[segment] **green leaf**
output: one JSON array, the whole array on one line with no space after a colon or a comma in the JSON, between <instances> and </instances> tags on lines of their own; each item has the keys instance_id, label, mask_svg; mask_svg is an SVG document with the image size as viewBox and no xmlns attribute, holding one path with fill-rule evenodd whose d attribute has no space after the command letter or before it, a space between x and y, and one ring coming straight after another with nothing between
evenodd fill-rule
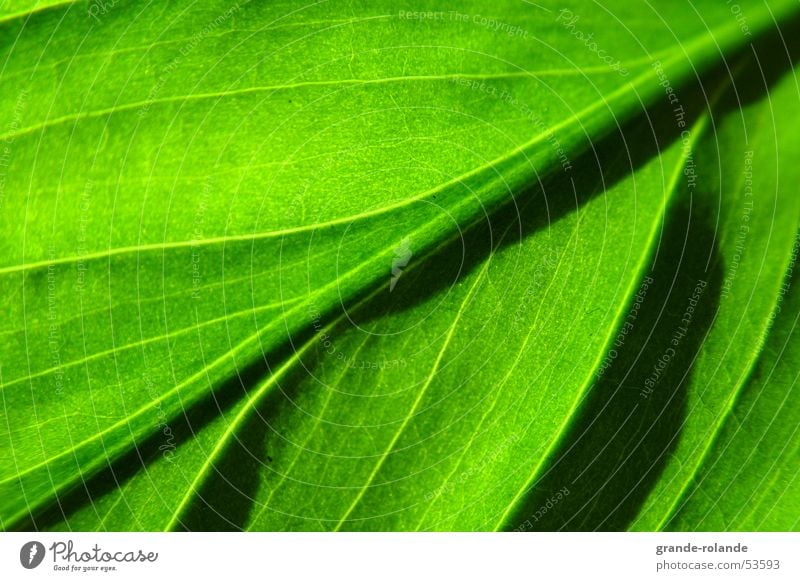
<instances>
[{"instance_id":1,"label":"green leaf","mask_svg":"<svg viewBox=\"0 0 800 581\"><path fill-rule=\"evenodd\" d=\"M800 148L796 138L800 122L791 112L796 110L798 79L793 72L764 100L743 109L743 116L732 114L720 131L718 140L723 175L739 181L730 202L723 198L730 223L728 239L720 240L728 255L720 311L728 309L727 318L718 321L704 348L710 350L698 364L702 389L695 407L706 443L695 455L698 460L681 475L684 494L675 500L672 511L662 522L670 527L728 530L797 530L798 520L792 507L797 505L797 492L793 480L797 473L796 444L792 415L797 406L795 384L795 325L798 312L792 276L796 265L800 200L784 186L800 179L797 165L785 161L799 158ZM733 387L719 399L714 384ZM721 402L712 407L707 402Z\"/></svg>"},{"instance_id":2,"label":"green leaf","mask_svg":"<svg viewBox=\"0 0 800 581\"><path fill-rule=\"evenodd\" d=\"M707 163L711 175L719 175L707 200L711 216L718 225L719 258L708 269L716 269L721 276L720 297L713 324L694 363L687 401L687 416L670 461L636 523L644 529L651 528L655 515L661 515L657 527L668 525L672 513L709 454L715 449L722 426L729 421L737 401L746 387L767 337L782 291L785 275L792 261L800 216L800 198L784 188L786 183L796 183L800 176L797 165L787 160L799 159L800 145L796 138L800 123L791 112L796 110L798 79L792 71L766 97L751 105L743 103L722 122L713 143L703 149L705 156L697 163Z\"/></svg>"},{"instance_id":3,"label":"green leaf","mask_svg":"<svg viewBox=\"0 0 800 581\"><path fill-rule=\"evenodd\" d=\"M386 289L298 347L293 365L314 371L294 384L275 373L253 396L253 405L276 380L282 393L258 408L259 418L252 404L236 408L224 428L203 439L205 461L199 467L194 454L180 454L180 461L160 460L179 474L160 508L152 508L156 483L140 479L121 491L124 498L151 498L147 517L162 516L144 527L287 529L478 529L501 525L510 501L525 488L591 380L597 362L642 274L644 263L658 242L667 205L678 192L677 183L684 161L680 143L638 171L635 180L624 175L635 162L620 148L609 148L613 156L584 164L580 181L566 176L519 201L519 205L472 230L428 261L409 263L390 295ZM117 504L110 513L85 511L78 521L83 528L129 523L134 507ZM246 516L231 499L247 495L256 500ZM446 291L418 303L419 291L443 285ZM502 481L485 480L483 471L508 475ZM537 410L535 417L514 413L519 407ZM638 143L647 143L648 133L637 132ZM604 184L613 179L620 182L603 193ZM602 172L615 166L620 177ZM665 194L659 186L671 184Z\"/></svg>"},{"instance_id":4,"label":"green leaf","mask_svg":"<svg viewBox=\"0 0 800 581\"><path fill-rule=\"evenodd\" d=\"M667 244L650 284L627 328L620 330L617 353L587 402L583 418L575 423L560 455L553 461L549 474L528 504L528 514L547 501L548 491L567 485L572 492L556 511L534 521L529 528L582 530L611 529L658 530L666 526L699 472L719 445L719 436L747 383L766 339L792 253L800 216L800 200L778 185L795 182L798 170L786 160L797 156L794 121L789 113L797 97L794 71L765 96L757 98L754 90L732 93L736 108L715 116L716 131L709 133L694 155L691 166L695 184L674 217L681 224L676 244ZM770 120L771 115L787 119L781 126Z\"/></svg>"},{"instance_id":5,"label":"green leaf","mask_svg":"<svg viewBox=\"0 0 800 581\"><path fill-rule=\"evenodd\" d=\"M6 144L2 182L0 285L7 315L0 324L1 421L0 512L2 526L136 529L191 528L313 529L374 528L494 529L513 525L566 441L597 390L598 372L650 265L681 233L672 216L681 212L682 170L706 122L702 116L688 144L672 142L643 120L664 102L664 78L678 89L701 73L719 88L712 66L749 42L727 6L715 1L636 8L636 17L616 18L628 3L606 1L604 10L589 10L580 2L550 7L501 2L483 22L478 4L432 17L435 2L399 11L394 2L233 4L208 1L198 5L106 3L102 15L76 4L12 3L3 6L0 82L17 89L0 93L0 136ZM644 528L665 524L717 437L707 418L724 423L765 338L774 301L743 312L723 299L692 375L717 398L698 412L658 485L650 483L640 522ZM753 255L770 257L767 271L756 271L758 258L742 260L735 291L759 296L780 285L797 222L795 201L775 198L777 232L754 226ZM767 35L796 8L789 2L747 4L750 30ZM736 173L735 126L719 142L722 173ZM713 384L716 366L729 364L726 339L737 352L732 375ZM609 67L587 37L620 61ZM735 241L722 237L719 253L727 259ZM782 154L767 152L767 162L783 169ZM719 223L736 222L726 204Z\"/></svg>"},{"instance_id":6,"label":"green leaf","mask_svg":"<svg viewBox=\"0 0 800 581\"><path fill-rule=\"evenodd\" d=\"M798 315L800 307L796 278L790 278L781 290L781 298L772 330L761 358L746 387L721 426L718 443L708 456L670 522L670 528L677 530L744 530L797 531L800 527L797 508L800 498L798 439L796 418L800 412L800 396L797 389L798 371Z\"/></svg>"}]
</instances>

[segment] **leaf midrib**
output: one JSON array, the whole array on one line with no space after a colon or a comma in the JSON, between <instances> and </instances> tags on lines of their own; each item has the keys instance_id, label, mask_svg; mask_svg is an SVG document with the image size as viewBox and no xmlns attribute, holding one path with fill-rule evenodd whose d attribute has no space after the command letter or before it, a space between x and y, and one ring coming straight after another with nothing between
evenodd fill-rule
<instances>
[{"instance_id":1,"label":"leaf midrib","mask_svg":"<svg viewBox=\"0 0 800 581\"><path fill-rule=\"evenodd\" d=\"M280 378L286 374L300 357L314 345L318 343L319 336L330 331L347 318L347 314L343 313L334 318L312 337L307 340L299 349L294 350L291 357L281 364L279 368L268 377L247 401L228 426L200 468L190 487L185 494L164 530L171 530L180 523L180 518L187 507L195 490L205 479L218 455L230 444L229 439L257 405L259 401ZM438 246L423 255L423 260L416 261L407 267L405 271L406 276L422 266L425 257L448 245L455 237L450 237L440 242ZM356 309L360 306L366 304L385 289L377 286L369 293L356 302L353 308Z\"/></svg>"},{"instance_id":2,"label":"leaf midrib","mask_svg":"<svg viewBox=\"0 0 800 581\"><path fill-rule=\"evenodd\" d=\"M153 409L158 408L164 402L178 393L181 389L206 376L210 370L215 369L242 352L249 346L275 327L281 326L282 320L276 320L271 324L244 339L228 352L211 362L165 393L152 400L146 405L112 425L83 440L78 444L39 463L0 481L2 485L19 480L23 477L51 464L55 461L74 454L77 449L82 448L130 424L131 419L136 419ZM372 262L366 262L342 275L336 280L316 290L309 298L310 300L330 289L338 289L343 279L355 277L361 270L366 269L373 263L383 258L393 250L386 249L373 256ZM413 232L424 232L437 224L435 220L420 226ZM451 238L447 238L437 246L421 255L426 256L450 242ZM285 313L285 318L290 318L294 313L303 310L304 303ZM25 510L11 516L9 520L13 522L24 516ZM455 208L467 205L472 200L468 198L456 204ZM482 188L490 188L495 184L490 180ZM108 458L102 458L95 463L106 463ZM377 288L368 296L372 296L381 289ZM62 488L71 483L60 482Z\"/></svg>"}]
</instances>

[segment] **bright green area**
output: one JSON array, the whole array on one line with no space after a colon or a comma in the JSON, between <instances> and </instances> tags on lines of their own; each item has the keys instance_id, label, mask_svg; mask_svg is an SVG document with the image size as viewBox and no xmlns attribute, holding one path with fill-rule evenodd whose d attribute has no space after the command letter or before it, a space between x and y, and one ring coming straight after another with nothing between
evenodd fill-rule
<instances>
[{"instance_id":1,"label":"bright green area","mask_svg":"<svg viewBox=\"0 0 800 581\"><path fill-rule=\"evenodd\" d=\"M717 508L696 505L712 480L725 489L738 412L761 389L789 398L791 365L761 353L787 326L788 299L774 325L800 217L800 199L786 185L797 183L797 82L785 55L768 48L778 22L791 21L792 2L742 2L753 37L745 35L726 4L714 1L658 3L654 8L613 0L600 11L580 2L535 6L525 2L467 3L449 12L434 1L401 8L394 2L208 2L192 3L4 3L0 9L0 86L0 153L0 301L0 392L0 518L4 528L151 530L190 528L273 530L492 530L516 528L797 528L781 521L711 520ZM700 282L697 310L658 381L647 384ZM795 434L771 431L753 419L748 429L770 434L769 452L777 459ZM530 517L564 486L571 491L546 517ZM787 369L761 388L753 377L766 365ZM759 417L791 412L757 407Z\"/></svg>"}]
</instances>

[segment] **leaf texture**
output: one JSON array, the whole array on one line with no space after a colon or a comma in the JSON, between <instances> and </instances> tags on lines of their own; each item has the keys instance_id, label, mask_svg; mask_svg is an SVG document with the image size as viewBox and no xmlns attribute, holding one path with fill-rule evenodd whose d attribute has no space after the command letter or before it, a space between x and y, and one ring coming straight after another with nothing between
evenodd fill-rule
<instances>
[{"instance_id":1,"label":"leaf texture","mask_svg":"<svg viewBox=\"0 0 800 581\"><path fill-rule=\"evenodd\" d=\"M724 3L708 1L651 5L502 2L443 11L432 1L399 8L396 2L205 2L188 4L6 2L0 5L0 84L0 138L5 143L0 220L0 294L7 314L0 323L0 448L0 517L3 528L146 530L494 530L519 528L640 529L705 526L686 517L730 435L732 420L755 386L793 252L800 202L783 184L795 182L797 84L779 26L791 31L796 2L747 2L748 36ZM647 383L701 281L697 309L658 385ZM558 492L560 510L531 519ZM627 338L630 313L641 307L641 318ZM613 67L592 46L619 60ZM676 118L674 97L686 108Z\"/></svg>"}]
</instances>

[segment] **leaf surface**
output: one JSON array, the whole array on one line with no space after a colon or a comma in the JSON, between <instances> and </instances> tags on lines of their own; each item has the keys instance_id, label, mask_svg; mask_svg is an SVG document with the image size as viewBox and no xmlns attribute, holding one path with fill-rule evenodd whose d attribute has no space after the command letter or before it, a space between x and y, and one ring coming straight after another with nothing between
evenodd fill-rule
<instances>
[{"instance_id":1,"label":"leaf surface","mask_svg":"<svg viewBox=\"0 0 800 581\"><path fill-rule=\"evenodd\" d=\"M653 59L677 88L747 42L726 6L716 2L666 4L620 21L624 1L590 11L580 2L552 7L505 1L493 7L491 22L520 31L498 43L498 26L475 18L479 5L464 6L462 17L420 18L418 12L438 10L435 2L400 11L392 2L230 3L209 1L198 5L115 3L94 19L82 4L8 3L0 20L0 83L16 90L0 92L0 136L7 146L0 221L0 289L7 315L0 324L1 444L10 460L0 467L0 517L5 528L19 525L31 513L64 511L81 489L110 488L96 521L75 520L75 527L131 527L119 511L166 494L160 507L138 523L139 528L223 526L262 528L501 527L538 472L539 462L522 462L492 493L495 504L477 507L489 490L472 488L464 514L454 514L437 489L475 464L464 438L418 450L432 420L419 417L423 409L446 426L492 424L492 410L509 413L524 374L541 376L544 387L525 396L549 419L540 426L526 412L517 419L525 435L488 432L478 452L500 445L497 462L527 448L532 458L544 459L589 386L589 377L636 287L672 190L670 176L684 154L677 151L649 163L628 154L603 158L625 170L609 184L594 145L664 97ZM566 270L572 276L549 283L534 321L521 317L516 359L486 362L485 340L502 344L507 318L496 316L473 342L462 327L528 296L526 276L555 281ZM356 374L326 358L323 326L347 361L359 350L421 348L401 366ZM508 395L486 400L487 380L469 382L462 405L433 405L459 386L461 376L508 377ZM266 448L275 465L232 484L218 463L250 458L264 464L251 447ZM794 11L793 2L752 3L748 18L755 33ZM247 504L202 509L208 493L224 485L244 490ZM627 75L609 67L581 40L587 35L619 57ZM379 347L343 330L353 319L376 327ZM332 466L305 463L299 454L320 439L333 448L317 455ZM565 336L558 312L582 304L581 323ZM544 367L520 355L528 350L571 354ZM145 463L141 451L164 446L180 458ZM316 495L303 492L310 476L294 477L306 465L323 479ZM555 249L557 266L530 259L539 245ZM245 429L264 414L277 439ZM422 477L383 491L413 464ZM552 177L582 160L578 183ZM427 486L435 496L409 510L408 499ZM140 475L117 479L121 466L131 462ZM324 421L305 421L304 412L338 426L330 438ZM314 386L348 384L341 395ZM590 244L588 235L603 240L609 228L609 247ZM246 440L238 457L229 442ZM320 379L301 378L307 366ZM447 362L471 360L472 368Z\"/></svg>"}]
</instances>

